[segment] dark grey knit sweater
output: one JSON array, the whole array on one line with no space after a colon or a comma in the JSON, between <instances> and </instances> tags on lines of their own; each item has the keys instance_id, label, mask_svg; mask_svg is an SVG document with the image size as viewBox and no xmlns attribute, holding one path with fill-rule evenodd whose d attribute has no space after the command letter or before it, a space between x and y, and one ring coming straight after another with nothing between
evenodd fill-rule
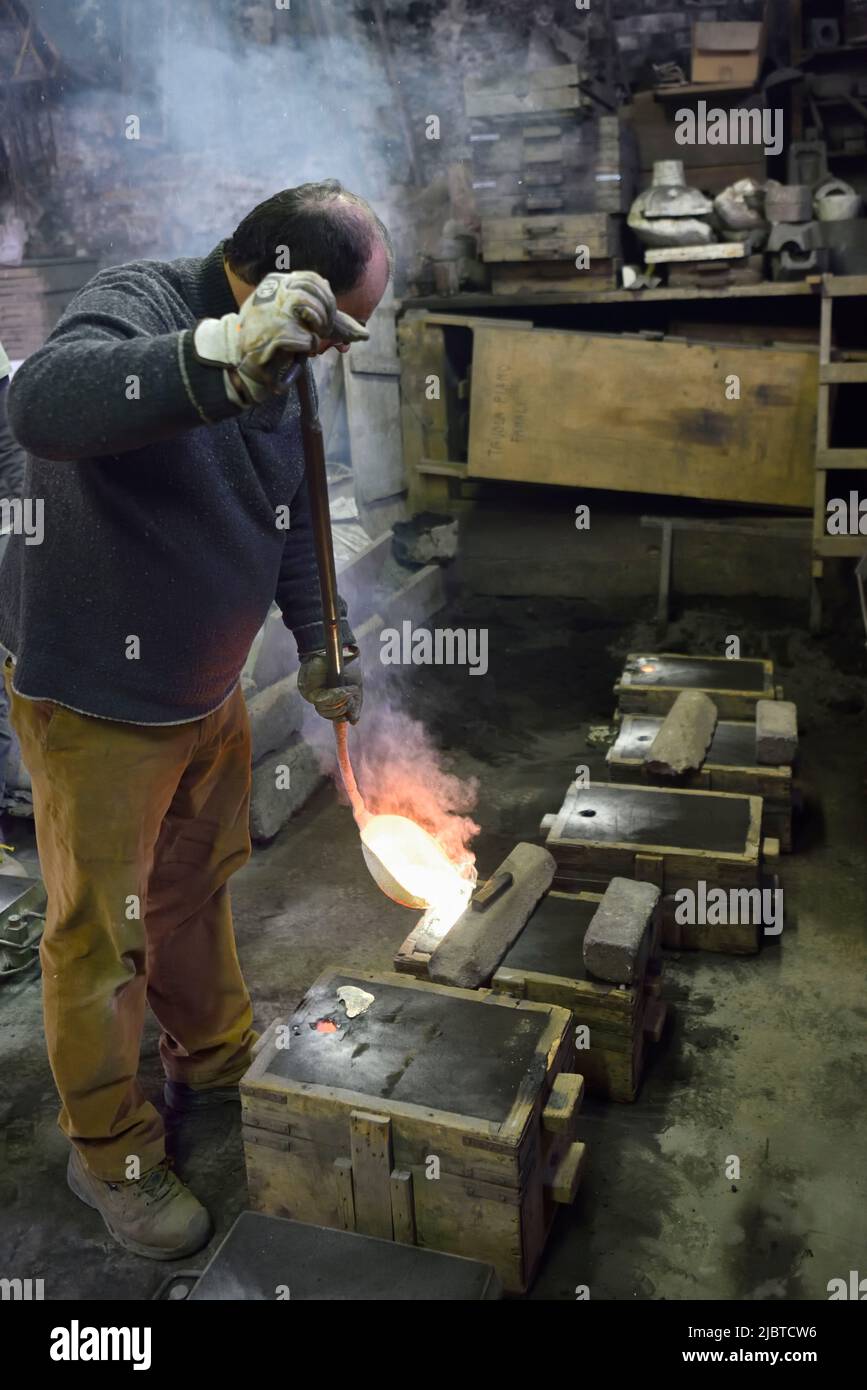
<instances>
[{"instance_id":1,"label":"dark grey knit sweater","mask_svg":"<svg viewBox=\"0 0 867 1390\"><path fill-rule=\"evenodd\" d=\"M102 271L73 299L46 343L20 367L8 394L12 430L29 455L23 497L44 501L44 541L28 545L24 535L12 536L0 572L0 641L17 659L13 686L24 696L50 699L86 713L137 723L162 724L193 720L219 707L236 685L254 636L275 598L302 654L324 646L321 605L303 464L297 390L242 413L226 398L221 369L202 365L193 356L192 329L199 319L236 310L218 246L209 256L165 262L140 261ZM278 508L290 507L290 528L278 529Z\"/></svg>"}]
</instances>

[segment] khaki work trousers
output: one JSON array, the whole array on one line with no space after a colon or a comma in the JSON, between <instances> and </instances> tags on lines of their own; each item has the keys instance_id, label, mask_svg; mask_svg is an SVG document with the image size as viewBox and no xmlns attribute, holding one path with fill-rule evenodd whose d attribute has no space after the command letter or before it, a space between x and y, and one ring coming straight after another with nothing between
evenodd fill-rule
<instances>
[{"instance_id":1,"label":"khaki work trousers","mask_svg":"<svg viewBox=\"0 0 867 1390\"><path fill-rule=\"evenodd\" d=\"M11 659L3 666L11 717L32 782L38 848L48 901L41 955L45 1033L50 1063L62 1104L59 1123L96 1177L109 1181L136 1175L129 1158L138 1158L140 1175L160 1163L165 1153L163 1121L138 1084L137 1076L146 1001L161 1025L160 1054L167 1077L201 1088L235 1083L248 1068L253 1040L251 1003L237 960L227 879L249 859L250 729L240 685L218 710L193 722L163 726L135 725L82 714L51 701L27 699L13 692Z\"/></svg>"}]
</instances>

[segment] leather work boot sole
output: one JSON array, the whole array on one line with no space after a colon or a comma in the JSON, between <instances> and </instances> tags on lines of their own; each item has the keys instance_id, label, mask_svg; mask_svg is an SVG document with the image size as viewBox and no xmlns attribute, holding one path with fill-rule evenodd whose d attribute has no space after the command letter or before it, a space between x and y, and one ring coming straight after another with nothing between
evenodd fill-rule
<instances>
[{"instance_id":1,"label":"leather work boot sole","mask_svg":"<svg viewBox=\"0 0 867 1390\"><path fill-rule=\"evenodd\" d=\"M206 1209L164 1162L138 1180L104 1181L92 1175L77 1150L73 1148L69 1156L67 1179L70 1189L84 1203L98 1212L112 1237L127 1250L146 1258L161 1260L171 1260L194 1254L208 1242L212 1228L210 1216Z\"/></svg>"},{"instance_id":2,"label":"leather work boot sole","mask_svg":"<svg viewBox=\"0 0 867 1390\"><path fill-rule=\"evenodd\" d=\"M238 1082L231 1086L204 1088L193 1088L179 1082L165 1081L163 1094L166 1107L171 1111L177 1114L210 1110L231 1103L240 1104L240 1094Z\"/></svg>"}]
</instances>

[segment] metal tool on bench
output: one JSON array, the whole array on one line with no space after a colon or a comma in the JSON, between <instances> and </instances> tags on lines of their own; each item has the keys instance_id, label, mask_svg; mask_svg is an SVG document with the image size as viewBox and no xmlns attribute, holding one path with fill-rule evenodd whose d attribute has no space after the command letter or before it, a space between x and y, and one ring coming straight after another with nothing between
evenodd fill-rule
<instances>
[{"instance_id":1,"label":"metal tool on bench","mask_svg":"<svg viewBox=\"0 0 867 1390\"><path fill-rule=\"evenodd\" d=\"M349 755L347 720L334 720L339 769L361 835L363 856L368 869L381 891L400 904L417 910L440 904L445 913L458 912L472 891L473 883L462 878L435 839L416 822L399 815L372 815L367 809L356 782ZM300 361L285 378L287 384L297 377L304 455L315 550L318 564L329 686L340 686L343 672L343 655L323 436L306 369Z\"/></svg>"},{"instance_id":2,"label":"metal tool on bench","mask_svg":"<svg viewBox=\"0 0 867 1390\"><path fill-rule=\"evenodd\" d=\"M23 975L38 965L38 950L43 927L46 898L45 887L41 880L17 874L0 874L0 982Z\"/></svg>"}]
</instances>

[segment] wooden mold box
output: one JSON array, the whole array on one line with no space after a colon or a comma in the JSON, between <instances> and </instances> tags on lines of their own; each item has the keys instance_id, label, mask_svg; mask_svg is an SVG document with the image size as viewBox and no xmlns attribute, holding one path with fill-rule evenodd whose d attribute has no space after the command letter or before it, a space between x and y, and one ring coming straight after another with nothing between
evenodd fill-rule
<instances>
[{"instance_id":1,"label":"wooden mold box","mask_svg":"<svg viewBox=\"0 0 867 1390\"><path fill-rule=\"evenodd\" d=\"M484 262L524 262L538 259L566 261L574 267L576 246L586 246L591 258L616 258L621 254L622 219L606 212L581 214L559 213L483 218L481 222L481 255Z\"/></svg>"},{"instance_id":2,"label":"wooden mold box","mask_svg":"<svg viewBox=\"0 0 867 1390\"><path fill-rule=\"evenodd\" d=\"M759 699L782 699L782 687L775 686L773 662L761 659L739 659L671 653L629 653L622 673L614 688L620 713L666 715L681 690L696 689L707 693L716 705L721 720L755 720L755 705Z\"/></svg>"},{"instance_id":3,"label":"wooden mold box","mask_svg":"<svg viewBox=\"0 0 867 1390\"><path fill-rule=\"evenodd\" d=\"M602 898L602 894L550 892L544 897L492 978L492 988L501 994L570 1008L576 1027L588 1029L588 1047L578 1046L579 1065L589 1092L623 1103L634 1100L640 1085L647 1042L660 1040L667 1010L660 998L662 964L659 955L659 920L655 923L645 977L634 985L616 985L592 977L583 964L583 939Z\"/></svg>"},{"instance_id":4,"label":"wooden mold box","mask_svg":"<svg viewBox=\"0 0 867 1390\"><path fill-rule=\"evenodd\" d=\"M541 900L489 983L496 993L571 1009L575 1026L589 1028L589 1047L578 1047L578 1062L588 1090L602 1097L627 1102L635 1099L643 1069L646 1040L659 1040L667 1012L660 1000L662 964L659 955L661 914L657 914L644 979L636 986L618 986L592 977L583 966L583 939L603 896L599 893L572 893L549 891ZM394 958L395 970L427 980L430 955L441 938L428 934L423 915Z\"/></svg>"},{"instance_id":5,"label":"wooden mold box","mask_svg":"<svg viewBox=\"0 0 867 1390\"><path fill-rule=\"evenodd\" d=\"M758 951L761 927L756 923L687 925L676 922L674 894L683 887L697 891L698 881L724 889L760 889L763 847L761 841L762 800L756 796L608 783L583 788L572 782L559 813L554 818L544 844L558 863L553 886L558 890L603 892L611 878L618 875L656 884L662 891L662 945L740 954ZM768 839L763 850L768 860L777 856L779 845Z\"/></svg>"},{"instance_id":6,"label":"wooden mold box","mask_svg":"<svg viewBox=\"0 0 867 1390\"><path fill-rule=\"evenodd\" d=\"M571 1016L566 1009L505 998L489 991L467 991L428 984L399 975L334 970L320 976L289 1020L272 1024L241 1084L244 1147L251 1207L261 1212L462 1255L493 1265L507 1291L522 1291L530 1284L559 1204L573 1201L580 1181L585 1147L574 1137L584 1080L574 1073L575 1051ZM353 1019L346 1014L336 991L347 986L367 992L374 1000Z\"/></svg>"},{"instance_id":7,"label":"wooden mold box","mask_svg":"<svg viewBox=\"0 0 867 1390\"><path fill-rule=\"evenodd\" d=\"M606 755L610 780L620 783L672 786L758 796L763 799L762 830L764 835L777 838L783 851L790 852L792 845L793 779L791 766L770 766L757 763L755 749L755 722L720 721L717 725L706 759L701 768L675 780L648 773L645 762L646 754L664 721L662 717L627 715L622 719L617 739Z\"/></svg>"}]
</instances>

